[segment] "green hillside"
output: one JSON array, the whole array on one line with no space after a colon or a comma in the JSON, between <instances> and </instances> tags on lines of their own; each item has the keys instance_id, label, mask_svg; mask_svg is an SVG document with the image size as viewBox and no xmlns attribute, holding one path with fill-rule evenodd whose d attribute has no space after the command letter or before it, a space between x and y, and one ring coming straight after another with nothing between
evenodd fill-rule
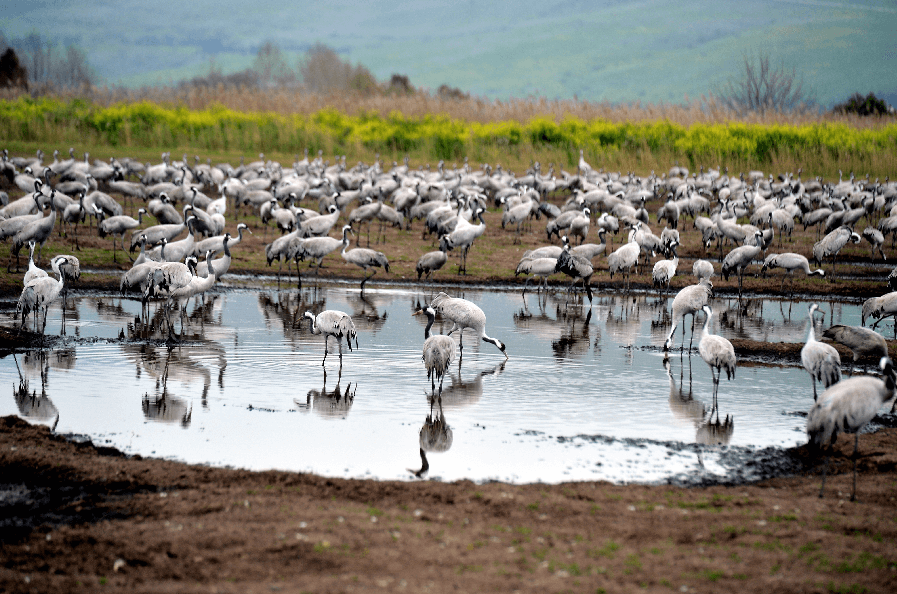
<instances>
[{"instance_id":1,"label":"green hillside","mask_svg":"<svg viewBox=\"0 0 897 594\"><path fill-rule=\"evenodd\" d=\"M295 59L316 42L326 43L351 61L363 63L381 80L395 73L407 74L416 86L434 89L444 82L483 97L500 98L538 96L618 101L677 102L704 94L736 72L744 53L764 51L799 71L822 105L830 105L859 90L897 99L897 71L894 67L894 33L897 29L897 10L892 3L859 1L833 2L759 0L734 2L656 0L640 2L538 2L527 0L514 4L442 3L431 0L362 3L350 6L328 3L258 1L254 3L227 1L153 6L131 0L112 3L88 0L77 3L15 3L0 16L0 30L10 39L35 31L46 37L81 46L105 83L132 86L165 84L207 72L211 61L226 74L247 67L260 43L271 39Z\"/></svg>"}]
</instances>

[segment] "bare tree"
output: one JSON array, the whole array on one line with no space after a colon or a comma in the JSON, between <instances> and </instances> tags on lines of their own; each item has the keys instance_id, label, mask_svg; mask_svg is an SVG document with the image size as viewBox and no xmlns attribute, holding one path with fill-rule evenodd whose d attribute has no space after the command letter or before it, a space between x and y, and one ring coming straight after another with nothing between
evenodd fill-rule
<instances>
[{"instance_id":1,"label":"bare tree","mask_svg":"<svg viewBox=\"0 0 897 594\"><path fill-rule=\"evenodd\" d=\"M297 79L295 72L289 67L279 46L271 41L267 41L259 48L251 70L258 74L260 86L276 87L281 86L287 86L295 84Z\"/></svg>"},{"instance_id":2,"label":"bare tree","mask_svg":"<svg viewBox=\"0 0 897 594\"><path fill-rule=\"evenodd\" d=\"M88 61L85 52L76 46L68 45L60 52L52 41L42 38L39 34L32 32L24 38L9 40L9 45L14 48L19 57L19 62L27 71L29 83L36 86L65 87L91 86L97 84L98 78Z\"/></svg>"},{"instance_id":3,"label":"bare tree","mask_svg":"<svg viewBox=\"0 0 897 594\"><path fill-rule=\"evenodd\" d=\"M741 113L753 112L763 114L770 111L787 112L809 106L813 102L808 91L805 87L802 77L797 75L794 69L788 70L781 62L775 66L768 54L761 53L756 56L744 55L742 69L738 78L731 78L714 93L715 98L731 109Z\"/></svg>"},{"instance_id":4,"label":"bare tree","mask_svg":"<svg viewBox=\"0 0 897 594\"><path fill-rule=\"evenodd\" d=\"M349 62L345 62L334 50L325 45L318 43L309 49L304 59L300 59L299 68L304 86L309 90L314 92L355 91L363 93L369 93L377 90L377 81L366 67L359 64L353 67Z\"/></svg>"}]
</instances>

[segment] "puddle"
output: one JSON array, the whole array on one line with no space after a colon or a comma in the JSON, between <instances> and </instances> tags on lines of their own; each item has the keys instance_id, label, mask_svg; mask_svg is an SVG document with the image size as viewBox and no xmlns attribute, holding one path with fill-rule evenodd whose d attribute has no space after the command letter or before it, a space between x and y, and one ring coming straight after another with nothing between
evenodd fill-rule
<instances>
[{"instance_id":1,"label":"puddle","mask_svg":"<svg viewBox=\"0 0 897 594\"><path fill-rule=\"evenodd\" d=\"M734 380L720 384L719 409L709 423L712 388L710 371L697 354L673 353L667 362L657 350L669 331L668 303L651 296L597 295L592 307L567 302L564 293L540 299L536 294L460 289L451 291L476 303L487 313L487 333L506 342L509 361L493 346L466 334L463 364L455 363L445 380L441 410L430 401L430 388L421 359L425 318L410 315L430 298L425 291L409 288L369 289L363 299L355 287L333 286L298 290L224 289L190 304L187 339L168 349L159 316L148 325L136 324L140 303L97 293L69 296L64 338L45 351L34 350L0 359L0 385L13 386L13 397L0 397L0 415L13 414L135 454L241 468L307 471L327 476L409 480L421 466L419 432L429 426L429 476L446 480L533 482L608 480L616 483L760 479L764 470L746 474L746 462L806 441L803 415L813 402L810 379L800 367L739 367ZM729 337L765 341L803 342L807 334L807 301L753 300L740 309L735 300L714 300L713 332ZM324 338L310 334L303 312L338 309L352 315L361 349L345 353L341 375L335 347L323 368ZM858 303L820 302L827 316L816 332L832 323L860 324ZM49 313L48 334L61 333L60 307ZM452 326L437 319L432 331L444 333ZM14 325L7 302L0 323Z\"/></svg>"}]
</instances>

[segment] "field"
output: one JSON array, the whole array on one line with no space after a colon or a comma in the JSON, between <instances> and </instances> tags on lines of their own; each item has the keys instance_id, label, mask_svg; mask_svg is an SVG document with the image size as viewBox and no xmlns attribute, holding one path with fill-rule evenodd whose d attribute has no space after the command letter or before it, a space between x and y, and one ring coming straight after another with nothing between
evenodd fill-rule
<instances>
[{"instance_id":1,"label":"field","mask_svg":"<svg viewBox=\"0 0 897 594\"><path fill-rule=\"evenodd\" d=\"M11 494L0 502L0 527L0 591L352 591L366 589L418 591L725 591L891 592L897 584L897 533L893 524L895 488L894 428L861 437L859 502L849 502L852 438L840 439L825 500L817 498L821 461L800 448L791 454L804 465L802 475L747 485L682 488L579 483L556 486L421 482L403 483L326 479L309 475L193 467L158 460L128 459L111 451L73 443L9 417L0 421L0 492ZM289 164L304 145L370 162L378 149L386 159L412 154L412 167L436 161L439 133L460 138L449 160L475 154L522 172L532 159L574 168L582 144L595 164L641 173L668 171L674 154L691 164L686 147L718 153L729 139L743 137L726 161L775 173L794 170L803 158L819 156L803 175L836 179L838 167L883 177L895 172L894 125L862 128L839 122L798 122L777 127L760 124L630 124L549 118L480 125L451 117L421 118L318 111L305 116L239 114L223 107L200 112L146 105L107 107L63 101L42 105L21 100L2 104L1 125L14 155L71 145L95 158L131 156L156 162L162 149L235 164L243 153L251 160L262 147L267 157ZM500 228L501 211L492 206L486 215L487 231L470 250L469 275L458 276L456 255L435 277L436 283L485 283L497 286L522 285L512 273L523 250L546 244L542 218L515 245L512 231ZM869 244L846 246L838 263L841 280L796 277L794 289L798 294L860 298L886 293L888 266L869 266ZM72 238L53 234L43 254L75 253L88 269L75 290L115 288L126 261L112 262L111 240L81 226L78 252L71 252ZM371 245L388 254L392 269L371 281L413 283L416 258L435 247L433 238L422 238L419 220L410 230L386 228L384 243ZM264 262L263 246L277 236L246 209L228 223L247 222L253 232L234 252L234 272L275 274ZM674 291L694 282L690 272L694 258L716 258L701 246L697 232L685 220ZM779 294L781 271L755 278L756 264L744 278L748 296ZM810 254L816 233L798 226L793 237L770 249ZM361 272L334 255L325 260L324 278L361 278ZM623 279L608 276L606 259L598 257L593 289L621 292ZM769 151L758 166L756 139L771 135L797 143L792 149ZM21 290L21 274L1 271L0 287L8 308ZM633 290L650 290L650 266L633 277ZM716 276L713 282L718 295L733 295L737 285ZM475 131L486 129L519 138L516 147ZM635 136L647 146L640 152L625 143ZM140 204L118 197L132 216ZM661 139L656 152L646 144L653 133ZM406 150L389 145L408 134ZM648 202L653 225L660 202ZM828 142L826 134L841 134L846 141ZM314 282L303 262L303 283ZM558 275L551 284L558 289L567 283ZM7 242L0 258L12 262ZM13 199L24 193L3 186ZM897 253L886 244L889 263ZM567 195L549 196L558 205ZM109 139L129 139L115 147ZM357 238L366 246L366 229Z\"/></svg>"}]
</instances>

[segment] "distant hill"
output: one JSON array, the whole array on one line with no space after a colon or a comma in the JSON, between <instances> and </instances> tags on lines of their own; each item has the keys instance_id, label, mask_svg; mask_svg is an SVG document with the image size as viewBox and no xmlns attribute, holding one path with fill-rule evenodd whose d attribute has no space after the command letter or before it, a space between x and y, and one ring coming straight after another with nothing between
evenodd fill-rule
<instances>
[{"instance_id":1,"label":"distant hill","mask_svg":"<svg viewBox=\"0 0 897 594\"><path fill-rule=\"evenodd\" d=\"M271 39L295 59L316 42L327 44L353 62L363 63L382 81L394 73L407 74L415 86L433 89L444 83L479 96L499 98L538 96L622 102L679 102L702 95L737 72L744 53L764 51L799 72L822 105L830 106L856 92L874 92L894 103L897 98L897 68L893 68L897 9L893 2L804 0L723 2L711 0L626 2L607 0L578 1L524 0L514 3L410 1L404 0L341 3L259 0L250 3L227 0L175 4L139 2L135 0L71 2L12 2L0 16L0 30L10 39L36 31L49 38L82 46L95 70L107 83L134 86L168 83L208 72L211 60L224 74L248 67L258 46Z\"/></svg>"}]
</instances>

